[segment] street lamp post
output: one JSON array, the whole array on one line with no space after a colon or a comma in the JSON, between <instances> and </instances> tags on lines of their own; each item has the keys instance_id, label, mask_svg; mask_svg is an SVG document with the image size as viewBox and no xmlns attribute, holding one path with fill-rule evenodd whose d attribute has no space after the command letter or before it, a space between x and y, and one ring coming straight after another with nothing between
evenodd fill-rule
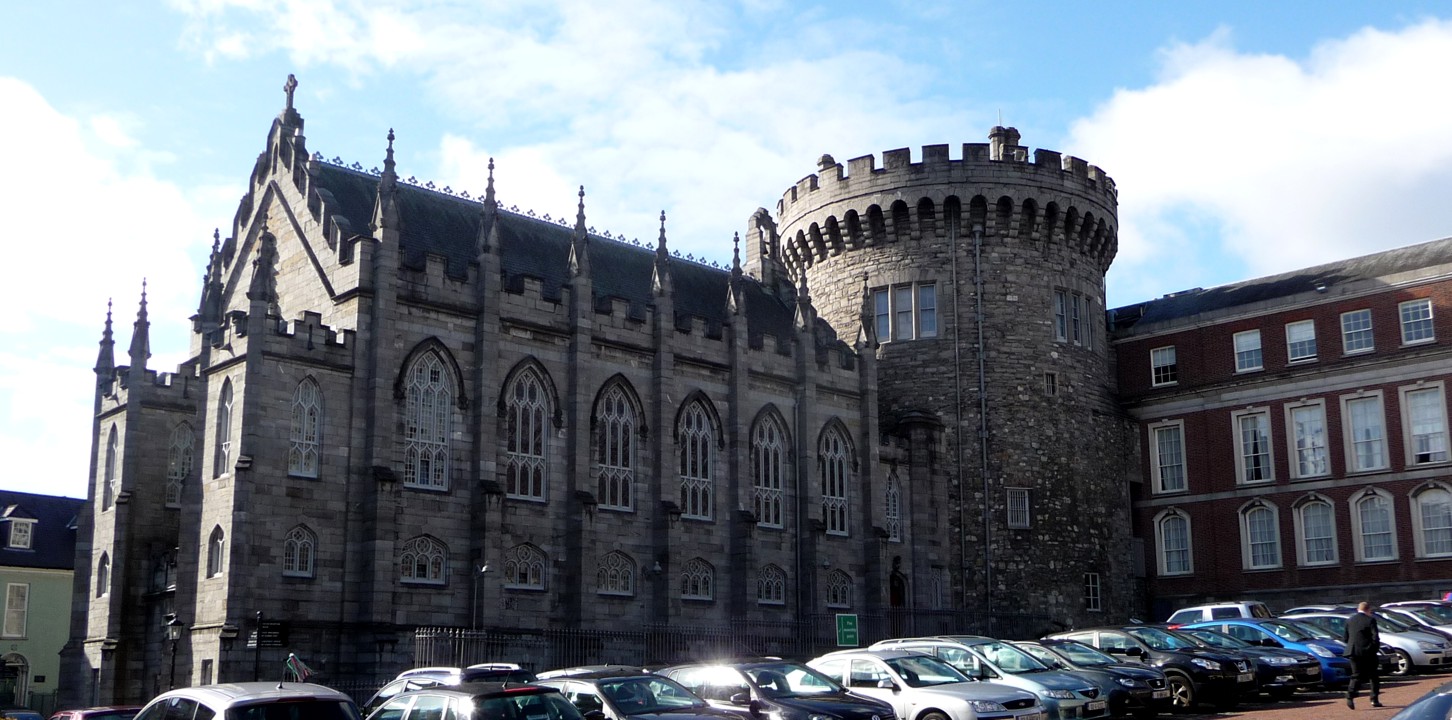
<instances>
[{"instance_id":1,"label":"street lamp post","mask_svg":"<svg viewBox=\"0 0 1452 720\"><path fill-rule=\"evenodd\" d=\"M178 643L186 626L172 613L167 615L164 625L166 636L170 643L170 669L168 690L175 689L176 659Z\"/></svg>"}]
</instances>

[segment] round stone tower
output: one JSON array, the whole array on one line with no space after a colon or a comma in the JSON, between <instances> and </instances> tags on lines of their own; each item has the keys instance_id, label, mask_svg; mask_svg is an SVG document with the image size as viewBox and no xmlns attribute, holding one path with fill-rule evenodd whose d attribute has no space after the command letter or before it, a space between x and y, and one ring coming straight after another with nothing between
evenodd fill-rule
<instances>
[{"instance_id":1,"label":"round stone tower","mask_svg":"<svg viewBox=\"0 0 1452 720\"><path fill-rule=\"evenodd\" d=\"M880 423L883 433L911 446L908 492L933 502L909 504L941 514L941 564L950 578L954 606L1077 624L1126 613L1136 601L1130 555L1129 481L1136 435L1117 408L1105 334L1104 276L1117 251L1117 194L1113 181L1097 166L1050 150L1027 151L1014 128L994 127L987 143L964 144L957 160L946 145L926 146L916 164L907 149L885 151L881 168L870 154L841 164L824 154L817 170L786 190L774 218L761 209L748 222L747 269L765 281L783 284L804 274L816 308L840 335L877 344Z\"/></svg>"}]
</instances>

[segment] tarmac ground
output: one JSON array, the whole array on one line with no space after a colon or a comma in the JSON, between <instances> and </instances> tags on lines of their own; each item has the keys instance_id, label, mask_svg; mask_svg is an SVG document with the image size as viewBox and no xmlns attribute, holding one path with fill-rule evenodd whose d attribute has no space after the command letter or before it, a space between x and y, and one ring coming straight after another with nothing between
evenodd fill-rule
<instances>
[{"instance_id":1,"label":"tarmac ground","mask_svg":"<svg viewBox=\"0 0 1452 720\"><path fill-rule=\"evenodd\" d=\"M1366 687L1358 694L1355 710L1346 707L1344 690L1300 692L1291 699L1279 702L1269 700L1261 696L1246 700L1230 711L1215 711L1208 705L1197 706L1193 712L1160 715L1167 720L1352 720L1385 720L1428 692L1452 681L1452 672L1440 672L1403 678L1382 678L1381 683L1381 708L1372 708Z\"/></svg>"}]
</instances>

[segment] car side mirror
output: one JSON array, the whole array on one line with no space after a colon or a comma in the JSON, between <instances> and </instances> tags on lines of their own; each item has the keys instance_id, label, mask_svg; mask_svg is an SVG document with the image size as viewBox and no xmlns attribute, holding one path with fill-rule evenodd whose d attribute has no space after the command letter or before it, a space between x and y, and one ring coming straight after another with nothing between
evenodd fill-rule
<instances>
[{"instance_id":1,"label":"car side mirror","mask_svg":"<svg viewBox=\"0 0 1452 720\"><path fill-rule=\"evenodd\" d=\"M749 692L739 692L730 696L729 701L731 704L739 706L747 706L751 704L751 696Z\"/></svg>"},{"instance_id":2,"label":"car side mirror","mask_svg":"<svg viewBox=\"0 0 1452 720\"><path fill-rule=\"evenodd\" d=\"M883 678L877 682L876 687L882 689L890 689L897 693L900 689L891 679Z\"/></svg>"},{"instance_id":3,"label":"car side mirror","mask_svg":"<svg viewBox=\"0 0 1452 720\"><path fill-rule=\"evenodd\" d=\"M752 700L753 701L748 701L747 707L750 714L754 717L759 717L763 714L761 702Z\"/></svg>"}]
</instances>

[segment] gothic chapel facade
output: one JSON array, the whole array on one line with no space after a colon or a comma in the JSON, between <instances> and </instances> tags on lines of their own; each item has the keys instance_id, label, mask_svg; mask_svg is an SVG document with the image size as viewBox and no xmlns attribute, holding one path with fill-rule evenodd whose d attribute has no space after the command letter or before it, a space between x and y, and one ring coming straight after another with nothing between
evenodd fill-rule
<instances>
[{"instance_id":1,"label":"gothic chapel facade","mask_svg":"<svg viewBox=\"0 0 1452 720\"><path fill-rule=\"evenodd\" d=\"M288 622L290 647L333 682L372 681L408 665L417 627L478 628L515 638L544 632L642 629L683 638L680 654L705 651L688 641L723 629L759 651L828 645L833 614L858 613L866 642L889 633L988 630L990 618L1081 624L1130 611L1128 475L1135 471L1133 428L1115 410L1103 327L1103 278L1115 251L1115 186L1097 167L1041 149L1030 159L1011 128L949 160L947 146L928 146L915 164L904 149L836 165L828 156L770 212L757 210L729 268L670 254L664 214L655 244L632 244L588 227L583 188L572 223L499 207L492 178L479 199L398 178L391 131L381 172L325 161L307 150L290 80L285 110L275 119L227 238L214 237L187 360L172 373L148 368L148 318L144 290L124 365L118 366L109 311L96 368L91 494L81 515L71 642L63 653L62 703L134 703L167 686L252 678L254 654L243 647L258 615ZM571 659L625 661L608 644ZM563 658L547 655L478 659L527 660L539 670ZM268 678L287 651L262 649ZM184 629L175 644L165 638L167 621Z\"/></svg>"}]
</instances>

